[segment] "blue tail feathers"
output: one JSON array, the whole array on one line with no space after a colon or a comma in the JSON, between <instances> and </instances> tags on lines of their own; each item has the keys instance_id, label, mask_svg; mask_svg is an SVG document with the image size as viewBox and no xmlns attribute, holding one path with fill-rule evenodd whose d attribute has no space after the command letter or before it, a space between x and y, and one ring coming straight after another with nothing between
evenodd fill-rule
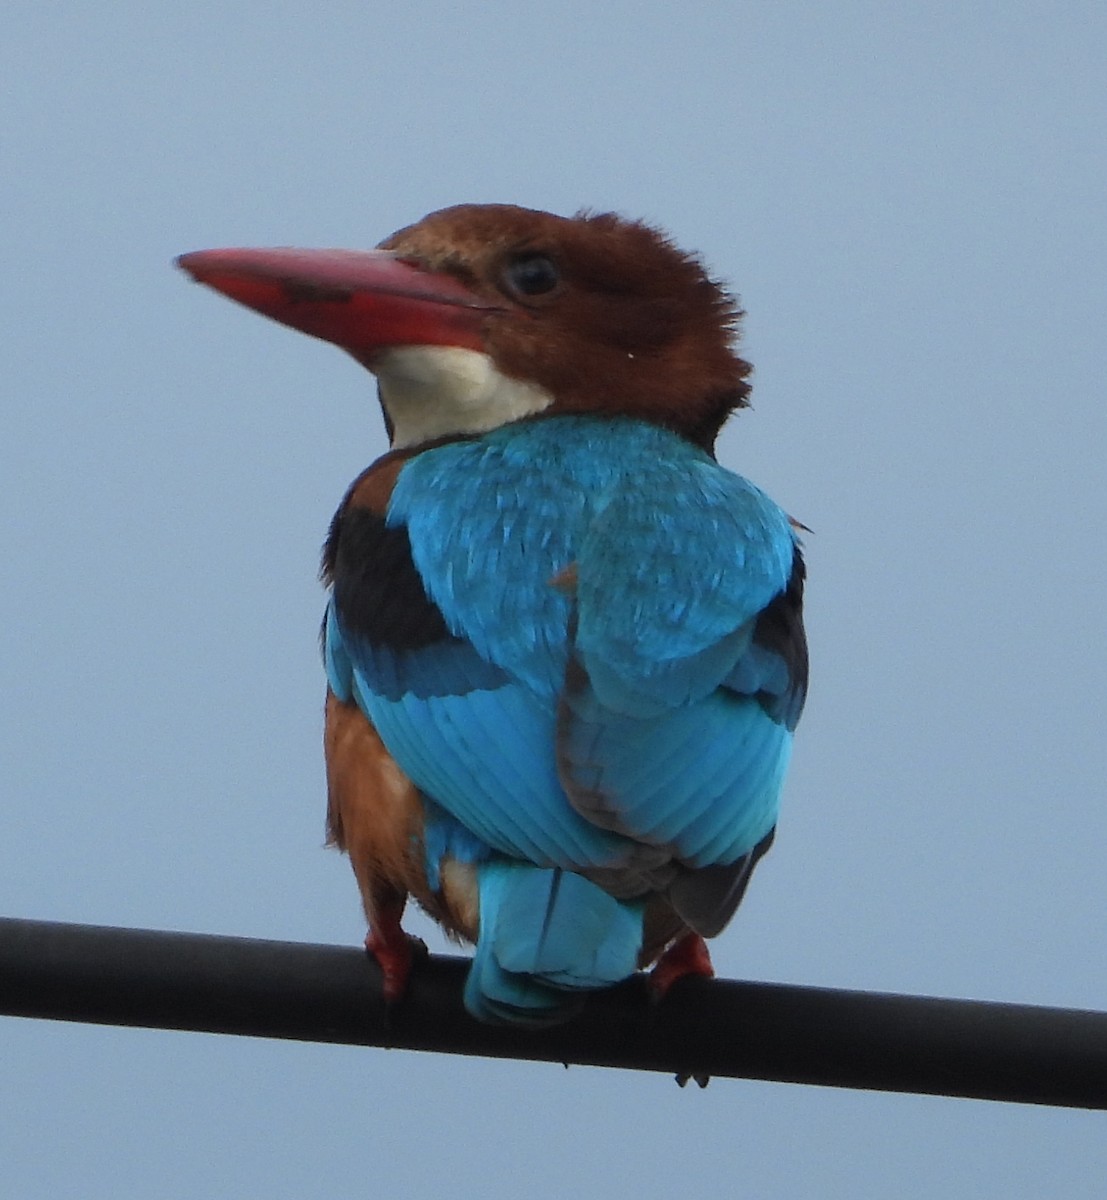
<instances>
[{"instance_id":1,"label":"blue tail feathers","mask_svg":"<svg viewBox=\"0 0 1107 1200\"><path fill-rule=\"evenodd\" d=\"M635 972L641 945L644 903L617 900L579 874L498 859L479 866L480 936L465 990L465 1005L480 1020L540 1026L568 1020L582 1007L585 991L611 986Z\"/></svg>"}]
</instances>

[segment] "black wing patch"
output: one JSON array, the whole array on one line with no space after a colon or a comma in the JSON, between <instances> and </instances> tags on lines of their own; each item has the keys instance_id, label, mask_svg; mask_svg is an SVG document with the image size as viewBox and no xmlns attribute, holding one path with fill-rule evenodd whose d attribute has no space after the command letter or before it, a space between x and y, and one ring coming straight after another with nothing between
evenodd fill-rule
<instances>
[{"instance_id":1,"label":"black wing patch","mask_svg":"<svg viewBox=\"0 0 1107 1200\"><path fill-rule=\"evenodd\" d=\"M401 652L421 649L434 644L458 640L450 634L441 610L427 594L412 557L408 532L404 526L388 527L383 517L367 508L349 506L337 514L327 545L337 611L345 634L355 640Z\"/></svg>"},{"instance_id":2,"label":"black wing patch","mask_svg":"<svg viewBox=\"0 0 1107 1200\"><path fill-rule=\"evenodd\" d=\"M804 707L808 683L808 651L802 616L805 568L798 546L794 553L792 572L785 589L775 597L756 618L749 649L724 681L725 685L740 693L753 696L770 718L794 731Z\"/></svg>"}]
</instances>

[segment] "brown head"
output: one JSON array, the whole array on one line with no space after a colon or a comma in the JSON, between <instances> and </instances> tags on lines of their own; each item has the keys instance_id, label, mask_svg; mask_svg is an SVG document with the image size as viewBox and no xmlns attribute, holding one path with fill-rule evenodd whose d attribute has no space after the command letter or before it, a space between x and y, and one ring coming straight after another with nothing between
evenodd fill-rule
<instances>
[{"instance_id":1,"label":"brown head","mask_svg":"<svg viewBox=\"0 0 1107 1200\"><path fill-rule=\"evenodd\" d=\"M749 365L733 351L740 311L734 299L708 275L698 258L680 251L657 229L610 214L565 217L506 205L462 205L435 212L387 238L376 252L267 250L208 251L182 256L179 263L196 278L261 312L345 348L378 376L385 411L397 445L482 430L537 413L596 413L634 416L667 426L709 449L729 413L747 402Z\"/></svg>"}]
</instances>

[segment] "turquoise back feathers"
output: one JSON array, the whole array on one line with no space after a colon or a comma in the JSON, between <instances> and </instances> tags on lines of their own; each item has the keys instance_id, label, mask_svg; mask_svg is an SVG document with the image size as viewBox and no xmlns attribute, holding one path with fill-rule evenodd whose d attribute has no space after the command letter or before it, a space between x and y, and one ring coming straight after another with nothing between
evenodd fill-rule
<instances>
[{"instance_id":1,"label":"turquoise back feathers","mask_svg":"<svg viewBox=\"0 0 1107 1200\"><path fill-rule=\"evenodd\" d=\"M660 427L629 419L564 416L520 422L415 454L399 469L385 513L343 517L325 638L328 678L338 697L357 701L400 766L428 799L427 877L436 876L444 854L473 864L480 882L480 935L466 1003L480 1017L538 1023L571 1013L582 990L612 983L635 970L641 950L644 905L663 898L689 927L711 935L727 922L745 884L741 866L775 826L783 778L806 686L806 650L800 621L803 563L787 516L755 486L720 467L707 453ZM398 606L343 562L341 539L355 529L398 561L409 555L410 592Z\"/></svg>"}]
</instances>

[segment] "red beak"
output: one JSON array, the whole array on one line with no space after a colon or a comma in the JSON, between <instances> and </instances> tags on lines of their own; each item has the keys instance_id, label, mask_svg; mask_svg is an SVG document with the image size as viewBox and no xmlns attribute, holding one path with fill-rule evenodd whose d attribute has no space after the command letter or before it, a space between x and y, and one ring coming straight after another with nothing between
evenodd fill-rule
<instances>
[{"instance_id":1,"label":"red beak","mask_svg":"<svg viewBox=\"0 0 1107 1200\"><path fill-rule=\"evenodd\" d=\"M175 261L194 279L263 314L310 335L339 345L368 367L375 352L393 345L440 345L482 350L482 320L501 306L485 300L448 275L421 270L386 251L271 249L217 249L184 254Z\"/></svg>"}]
</instances>

